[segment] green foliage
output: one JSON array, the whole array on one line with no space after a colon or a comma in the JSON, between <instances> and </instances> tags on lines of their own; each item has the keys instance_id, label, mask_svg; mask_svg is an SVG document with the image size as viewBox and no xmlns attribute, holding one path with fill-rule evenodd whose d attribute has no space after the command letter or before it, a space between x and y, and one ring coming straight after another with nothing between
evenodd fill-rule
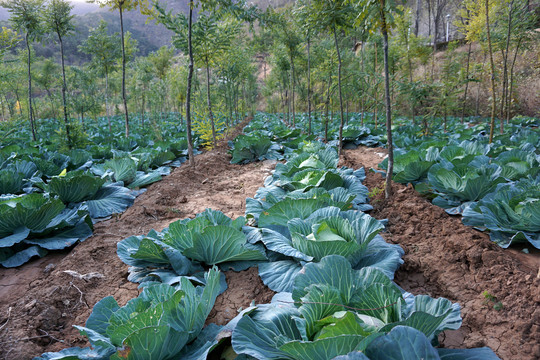
<instances>
[{"instance_id":1,"label":"green foliage","mask_svg":"<svg viewBox=\"0 0 540 360\"><path fill-rule=\"evenodd\" d=\"M87 39L79 46L79 50L92 56L92 59L90 63L90 67L99 71L102 75L106 75L114 70L121 55L120 49L120 45L114 36L109 36L107 32L107 23L102 20L97 27L91 30Z\"/></svg>"},{"instance_id":2,"label":"green foliage","mask_svg":"<svg viewBox=\"0 0 540 360\"><path fill-rule=\"evenodd\" d=\"M3 27L0 33L0 59L2 59L5 53L9 50L17 45L20 40L17 33L9 28Z\"/></svg>"},{"instance_id":3,"label":"green foliage","mask_svg":"<svg viewBox=\"0 0 540 360\"><path fill-rule=\"evenodd\" d=\"M212 149L214 147L212 125L209 116L208 108L204 105L198 103L195 108L192 129L200 137L202 141L201 145L208 149ZM222 140L225 136L225 131L227 127L225 114L221 111L216 111L214 114L214 127L216 135L216 141Z\"/></svg>"},{"instance_id":4,"label":"green foliage","mask_svg":"<svg viewBox=\"0 0 540 360\"><path fill-rule=\"evenodd\" d=\"M75 15L70 13L74 6L65 0L50 0L44 10L42 15L46 31L53 31L57 36L62 37L68 35L75 30L73 19Z\"/></svg>"},{"instance_id":5,"label":"green foliage","mask_svg":"<svg viewBox=\"0 0 540 360\"><path fill-rule=\"evenodd\" d=\"M41 20L41 13L43 9L44 0L1 0L0 6L4 7L11 13L10 20L13 26L14 30L24 33L25 38L29 41L35 41L39 39L43 33L43 28Z\"/></svg>"}]
</instances>

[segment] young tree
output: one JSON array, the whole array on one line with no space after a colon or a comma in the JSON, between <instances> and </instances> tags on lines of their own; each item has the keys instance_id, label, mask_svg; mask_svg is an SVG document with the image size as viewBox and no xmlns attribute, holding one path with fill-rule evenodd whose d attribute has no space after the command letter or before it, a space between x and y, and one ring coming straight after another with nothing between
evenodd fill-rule
<instances>
[{"instance_id":1,"label":"young tree","mask_svg":"<svg viewBox=\"0 0 540 360\"><path fill-rule=\"evenodd\" d=\"M5 54L12 48L16 46L20 40L17 33L14 31L3 26L0 32L0 66L4 66L3 62ZM0 95L0 106L2 113L2 120L6 119L5 108L7 104L8 111L11 113L11 109L8 101L3 101L7 99L3 91ZM9 71L4 71L3 67L1 72L0 70L0 89L4 89L3 83L6 82L10 74L8 75Z\"/></svg>"},{"instance_id":2,"label":"young tree","mask_svg":"<svg viewBox=\"0 0 540 360\"><path fill-rule=\"evenodd\" d=\"M232 19L228 19L224 21L219 21L220 15L214 12L199 14L199 17L192 30L192 41L193 53L196 62L202 62L206 70L206 83L207 103L212 132L213 144L216 145L216 138L214 120L212 109L210 86L210 66L214 64L219 57L229 48L240 29L239 23ZM185 50L187 43L185 38L177 38L175 43L180 49Z\"/></svg>"},{"instance_id":3,"label":"young tree","mask_svg":"<svg viewBox=\"0 0 540 360\"><path fill-rule=\"evenodd\" d=\"M338 30L344 31L352 27L352 22L351 13L355 10L348 0L333 1L331 0L313 0L305 6L305 12L310 15L305 16L312 28L317 28L325 31L329 31L333 36L338 62L338 90L340 109L339 144L338 153L341 153L343 145L344 108L343 104L342 83L342 58L339 45L338 36Z\"/></svg>"},{"instance_id":4,"label":"young tree","mask_svg":"<svg viewBox=\"0 0 540 360\"><path fill-rule=\"evenodd\" d=\"M184 45L184 51L187 52L189 60L188 67L188 75L186 101L186 117L188 144L188 154L190 166L195 166L192 141L191 136L191 105L192 85L194 62L194 32L193 15L196 5L195 0L189 0L189 10L187 18L184 14L180 13L173 14L172 11L168 11L158 3L154 3L155 12L151 15L170 30L174 32L173 41L176 47L182 48ZM253 8L246 9L244 1L232 2L228 0L200 0L201 10L211 10L217 13L233 13L235 17L250 20L254 17L254 12Z\"/></svg>"},{"instance_id":5,"label":"young tree","mask_svg":"<svg viewBox=\"0 0 540 360\"><path fill-rule=\"evenodd\" d=\"M389 50L388 37L392 24L392 18L391 13L397 11L396 4L391 0L363 0L357 1L353 0L358 7L357 25L363 25L373 29L379 29L382 35L383 39L384 67L385 99L387 138L388 162L385 189L385 198L388 199L392 197L392 180L394 160L393 153L392 126L390 87L389 64Z\"/></svg>"},{"instance_id":6,"label":"young tree","mask_svg":"<svg viewBox=\"0 0 540 360\"><path fill-rule=\"evenodd\" d=\"M4 7L11 13L10 22L12 23L15 30L23 32L26 44L28 54L27 59L28 89L28 117L30 122L33 140L37 141L35 123L33 115L32 102L32 86L31 63L31 43L39 39L43 33L43 29L40 14L43 8L43 0L0 0L0 6Z\"/></svg>"},{"instance_id":7,"label":"young tree","mask_svg":"<svg viewBox=\"0 0 540 360\"><path fill-rule=\"evenodd\" d=\"M154 67L152 63L148 57L140 57L135 60L133 65L133 69L135 73L133 79L132 79L135 96L139 98L140 102L140 126L143 127L145 114L147 96L146 91L147 93L148 84L152 81L154 72Z\"/></svg>"},{"instance_id":8,"label":"young tree","mask_svg":"<svg viewBox=\"0 0 540 360\"><path fill-rule=\"evenodd\" d=\"M54 32L57 36L60 47L62 72L62 98L64 117L64 121L68 148L71 148L72 144L72 140L70 134L70 125L66 99L67 87L64 54L64 47L63 38L74 31L73 19L74 15L71 15L72 6L65 0L50 0L43 14L43 19L46 29L46 30Z\"/></svg>"},{"instance_id":9,"label":"young tree","mask_svg":"<svg viewBox=\"0 0 540 360\"><path fill-rule=\"evenodd\" d=\"M79 50L86 54L92 55L92 59L90 63L90 67L98 71L100 74L105 76L105 98L106 114L108 121L109 132L112 132L109 110L108 98L109 90L109 75L115 68L118 59L120 55L118 47L114 37L107 34L107 22L101 21L98 27L91 30L87 39L79 46Z\"/></svg>"},{"instance_id":10,"label":"young tree","mask_svg":"<svg viewBox=\"0 0 540 360\"><path fill-rule=\"evenodd\" d=\"M187 18L184 14L180 13L173 14L172 11L168 11L158 3L154 3L154 7L156 12L154 15L160 23L161 23L168 29L174 32L173 41L174 42L175 38L182 37L182 33L187 26L187 41L188 65L188 70L186 94L186 123L187 131L188 153L189 164L191 167L195 167L195 163L193 149L193 145L191 125L191 106L192 86L194 63L192 40L193 18L193 12L195 5L195 1L191 0L189 2L189 10Z\"/></svg>"},{"instance_id":11,"label":"young tree","mask_svg":"<svg viewBox=\"0 0 540 360\"><path fill-rule=\"evenodd\" d=\"M277 36L276 37L277 43L283 46L286 51L290 66L290 73L289 84L291 99L290 104L292 116L292 125L295 126L295 85L296 79L295 64L295 60L300 54L299 50L302 40L295 22L288 16L288 12L286 11L282 13L272 13L268 23L271 24L273 30Z\"/></svg>"},{"instance_id":12,"label":"young tree","mask_svg":"<svg viewBox=\"0 0 540 360\"><path fill-rule=\"evenodd\" d=\"M55 119L57 118L57 114L52 91L55 86L57 82L58 70L58 66L52 59L47 59L41 63L39 68L37 74L34 75L34 82L43 89L44 89L49 99L50 104L51 108L51 112Z\"/></svg>"},{"instance_id":13,"label":"young tree","mask_svg":"<svg viewBox=\"0 0 540 360\"><path fill-rule=\"evenodd\" d=\"M93 115L98 114L102 108L100 96L98 92L96 72L92 68L80 67L70 67L68 73L68 77L73 85L69 99L74 111L79 114L81 123L84 130L85 124L84 119L86 113Z\"/></svg>"},{"instance_id":14,"label":"young tree","mask_svg":"<svg viewBox=\"0 0 540 360\"><path fill-rule=\"evenodd\" d=\"M491 111L490 126L489 143L491 144L493 140L494 134L495 123L496 105L496 96L495 73L495 66L494 62L492 45L491 36L490 22L489 17L490 7L489 0L484 0L485 8L485 21L487 38L488 46L488 51L490 59L490 64L491 76L490 76L492 95L492 104Z\"/></svg>"},{"instance_id":15,"label":"young tree","mask_svg":"<svg viewBox=\"0 0 540 360\"><path fill-rule=\"evenodd\" d=\"M122 64L122 96L124 108L125 120L125 136L129 138L129 117L127 104L126 85L125 87L126 79L126 46L124 29L123 18L123 12L137 9L138 8L144 13L148 7L148 0L91 0L89 1L97 3L102 7L108 7L112 11L117 10L119 11L120 25Z\"/></svg>"}]
</instances>

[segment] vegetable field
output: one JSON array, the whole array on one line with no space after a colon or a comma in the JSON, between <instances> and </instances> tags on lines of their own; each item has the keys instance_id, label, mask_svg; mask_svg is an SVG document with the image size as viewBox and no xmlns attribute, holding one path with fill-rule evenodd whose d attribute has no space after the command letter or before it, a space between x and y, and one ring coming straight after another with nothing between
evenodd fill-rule
<instances>
[{"instance_id":1,"label":"vegetable field","mask_svg":"<svg viewBox=\"0 0 540 360\"><path fill-rule=\"evenodd\" d=\"M87 0L10 0L0 0L0 360L537 360L540 355L540 4L527 0L404 1L342 0Z\"/></svg>"},{"instance_id":2,"label":"vegetable field","mask_svg":"<svg viewBox=\"0 0 540 360\"><path fill-rule=\"evenodd\" d=\"M94 358L107 359L125 355L156 359L204 359L222 356L283 359L388 358L388 352L406 350L410 359L419 357L473 359L505 358L534 358L536 350L537 252L533 246L526 255L515 246L503 250L485 234L463 224L461 219L432 204L410 185L396 185L396 196L388 202L382 195L384 182L379 165L384 166L385 148L345 149L339 159L335 149L287 127L274 115L258 114L253 121L237 126L245 135L233 132L214 149L196 156L197 168L184 165L146 189L124 213L94 224L93 235L70 250L55 252L20 267L1 270L3 320L2 353L28 359L43 353L42 359ZM248 139L258 136L268 139L264 146ZM375 146L385 139L371 135ZM352 142L364 138L360 130Z\"/></svg>"}]
</instances>

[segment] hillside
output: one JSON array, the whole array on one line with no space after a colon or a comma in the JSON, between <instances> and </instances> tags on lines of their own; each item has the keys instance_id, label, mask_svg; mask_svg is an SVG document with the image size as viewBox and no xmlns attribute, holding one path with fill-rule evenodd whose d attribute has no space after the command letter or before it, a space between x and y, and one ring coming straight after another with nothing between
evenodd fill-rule
<instances>
[{"instance_id":1,"label":"hillside","mask_svg":"<svg viewBox=\"0 0 540 360\"><path fill-rule=\"evenodd\" d=\"M97 26L102 19L108 23L109 31L112 34L120 31L120 23L117 11L112 12L105 8L100 8L96 5L77 1L72 1L74 7L72 12L75 14L75 30L74 34L66 39L65 44L67 57L66 60L68 64L78 64L88 60L87 56L78 52L77 48L87 37L91 28ZM143 15L138 11L129 11L124 14L124 24L125 30L130 32L133 38L137 40L139 51L137 55L145 56L162 46L170 44L172 33L163 26L155 23L154 21L147 23L147 17ZM44 40L43 46L34 47L39 56L47 57L54 56L58 51L57 45ZM176 0L165 0L167 7L173 8L177 11L187 11L187 5L184 1ZM6 9L0 7L0 26L9 26L9 14Z\"/></svg>"}]
</instances>

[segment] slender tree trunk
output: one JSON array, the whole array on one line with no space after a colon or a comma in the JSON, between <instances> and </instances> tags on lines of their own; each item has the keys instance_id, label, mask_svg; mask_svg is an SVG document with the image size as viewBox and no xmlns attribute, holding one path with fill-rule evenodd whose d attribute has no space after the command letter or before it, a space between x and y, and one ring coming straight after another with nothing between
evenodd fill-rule
<instances>
[{"instance_id":1,"label":"slender tree trunk","mask_svg":"<svg viewBox=\"0 0 540 360\"><path fill-rule=\"evenodd\" d=\"M27 69L28 67L28 96L29 112L28 110L29 115L29 119L31 127L33 141L37 141L36 134L35 123L34 123L32 103L32 88L31 65L31 52L28 33L26 33L25 37L28 54Z\"/></svg>"},{"instance_id":2,"label":"slender tree trunk","mask_svg":"<svg viewBox=\"0 0 540 360\"><path fill-rule=\"evenodd\" d=\"M308 112L308 134L311 135L312 131L311 105L311 82L310 53L310 36L308 33L307 40L307 90Z\"/></svg>"},{"instance_id":3,"label":"slender tree trunk","mask_svg":"<svg viewBox=\"0 0 540 360\"><path fill-rule=\"evenodd\" d=\"M207 104L209 113L209 117L211 125L212 133L212 141L214 146L216 146L216 140L215 125L214 120L211 103L210 82L210 77L209 62L207 57L205 58L206 66L206 76Z\"/></svg>"},{"instance_id":4,"label":"slender tree trunk","mask_svg":"<svg viewBox=\"0 0 540 360\"><path fill-rule=\"evenodd\" d=\"M10 118L11 118L15 115L14 114L13 106L10 106L10 104L6 94L4 94L4 100L6 104Z\"/></svg>"},{"instance_id":5,"label":"slender tree trunk","mask_svg":"<svg viewBox=\"0 0 540 360\"><path fill-rule=\"evenodd\" d=\"M285 117L284 116L285 110L285 102L283 93L283 89L281 85L279 85L280 102L280 106L277 108L281 110L282 114L281 118Z\"/></svg>"},{"instance_id":6,"label":"slender tree trunk","mask_svg":"<svg viewBox=\"0 0 540 360\"><path fill-rule=\"evenodd\" d=\"M338 89L340 109L340 118L339 135L338 156L340 155L343 147L343 135L342 137L344 122L344 112L342 92L341 79L342 67L341 56L337 36L337 32L334 24L333 30L335 45L337 53L338 61Z\"/></svg>"},{"instance_id":7,"label":"slender tree trunk","mask_svg":"<svg viewBox=\"0 0 540 360\"><path fill-rule=\"evenodd\" d=\"M513 90L513 85L514 69L517 56L523 37L520 37L516 46L512 63L510 68L509 85L509 90L507 98L506 113L506 120L507 124L509 123L511 111L512 96Z\"/></svg>"},{"instance_id":8,"label":"slender tree trunk","mask_svg":"<svg viewBox=\"0 0 540 360\"><path fill-rule=\"evenodd\" d=\"M287 104L287 125L290 126L291 105L290 98L290 93L288 87L285 91L285 95Z\"/></svg>"},{"instance_id":9,"label":"slender tree trunk","mask_svg":"<svg viewBox=\"0 0 540 360\"><path fill-rule=\"evenodd\" d=\"M437 46L438 28L438 24L436 20L434 23L434 29L433 46L432 59L431 74L431 78L433 82L434 76L435 60L436 56Z\"/></svg>"},{"instance_id":10,"label":"slender tree trunk","mask_svg":"<svg viewBox=\"0 0 540 360\"><path fill-rule=\"evenodd\" d=\"M407 57L408 68L409 78L409 83L412 84L413 82L413 77L412 62L409 49L409 43L410 39L408 34L406 38L407 40L407 44L406 42L407 49L407 53L406 51ZM411 100L411 109L412 121L414 125L415 123L415 100ZM417 6L420 1L421 0L417 0ZM418 13L418 9L417 7L417 11Z\"/></svg>"},{"instance_id":11,"label":"slender tree trunk","mask_svg":"<svg viewBox=\"0 0 540 360\"><path fill-rule=\"evenodd\" d=\"M195 163L193 151L193 145L191 133L191 102L192 80L194 68L194 64L192 44L192 29L193 13L194 1L190 0L189 4L188 27L188 54L189 58L188 73L187 89L186 100L186 119L188 147L188 151L189 163L191 167L195 167Z\"/></svg>"},{"instance_id":12,"label":"slender tree trunk","mask_svg":"<svg viewBox=\"0 0 540 360\"><path fill-rule=\"evenodd\" d=\"M64 51L63 41L60 33L57 33L59 39L61 55L62 75L63 84L62 85L62 98L63 102L64 120L67 139L68 144L68 148L71 149L72 145L72 141L70 131L70 125L68 113L67 108L67 99L66 101L67 86L65 70Z\"/></svg>"},{"instance_id":13,"label":"slender tree trunk","mask_svg":"<svg viewBox=\"0 0 540 360\"><path fill-rule=\"evenodd\" d=\"M491 111L490 126L489 143L492 143L494 135L495 122L496 106L496 96L495 73L495 69L491 39L490 25L489 20L489 0L485 0L486 30L487 34L488 48L490 59L491 80L492 102Z\"/></svg>"},{"instance_id":14,"label":"slender tree trunk","mask_svg":"<svg viewBox=\"0 0 540 360\"><path fill-rule=\"evenodd\" d=\"M239 92L238 88L239 86L238 83L235 87L235 115L236 123L238 123L239 119Z\"/></svg>"},{"instance_id":15,"label":"slender tree trunk","mask_svg":"<svg viewBox=\"0 0 540 360\"><path fill-rule=\"evenodd\" d=\"M112 134L112 128L109 111L108 96L109 81L108 76L108 70L106 70L105 73L106 82L105 93L106 112L106 116L108 121L109 133Z\"/></svg>"},{"instance_id":16,"label":"slender tree trunk","mask_svg":"<svg viewBox=\"0 0 540 360\"><path fill-rule=\"evenodd\" d=\"M419 29L419 20L421 13L421 0L416 0L416 10L415 17L414 30L414 34L417 38L418 35Z\"/></svg>"},{"instance_id":17,"label":"slender tree trunk","mask_svg":"<svg viewBox=\"0 0 540 360\"><path fill-rule=\"evenodd\" d=\"M2 98L4 97L0 96L0 102L2 114L2 120L4 121L6 120L5 111L5 106L4 102Z\"/></svg>"},{"instance_id":18,"label":"slender tree trunk","mask_svg":"<svg viewBox=\"0 0 540 360\"><path fill-rule=\"evenodd\" d=\"M146 91L146 85L143 85L142 103L141 106L141 129L144 128L144 121L146 96L145 97Z\"/></svg>"},{"instance_id":19,"label":"slender tree trunk","mask_svg":"<svg viewBox=\"0 0 540 360\"><path fill-rule=\"evenodd\" d=\"M386 118L387 138L388 160L385 189L385 199L391 199L393 191L392 186L392 180L394 160L393 156L392 125L391 112L390 89L390 81L388 63L388 36L385 10L385 0L380 0L380 13L382 22L381 27L383 38L384 65L385 85Z\"/></svg>"},{"instance_id":20,"label":"slender tree trunk","mask_svg":"<svg viewBox=\"0 0 540 360\"><path fill-rule=\"evenodd\" d=\"M349 101L346 101L345 104L345 124L347 124L348 126L349 120Z\"/></svg>"},{"instance_id":21,"label":"slender tree trunk","mask_svg":"<svg viewBox=\"0 0 540 360\"><path fill-rule=\"evenodd\" d=\"M364 123L365 101L366 93L366 89L364 88L365 80L365 76L364 53L364 40L362 37L361 52L361 62L362 80L362 84L361 107L360 112L361 110L361 124L363 127Z\"/></svg>"},{"instance_id":22,"label":"slender tree trunk","mask_svg":"<svg viewBox=\"0 0 540 360\"><path fill-rule=\"evenodd\" d=\"M330 96L330 92L332 81L332 77L330 73L329 75L329 79L328 84L327 95L325 105L325 141L328 142L328 130L329 114Z\"/></svg>"},{"instance_id":23,"label":"slender tree trunk","mask_svg":"<svg viewBox=\"0 0 540 360\"><path fill-rule=\"evenodd\" d=\"M427 0L428 16L428 38L430 38L432 33L431 28L431 0Z\"/></svg>"},{"instance_id":24,"label":"slender tree trunk","mask_svg":"<svg viewBox=\"0 0 540 360\"><path fill-rule=\"evenodd\" d=\"M292 125L294 128L295 124L295 73L294 62L294 58L291 53L290 57L291 65L291 100L292 120Z\"/></svg>"},{"instance_id":25,"label":"slender tree trunk","mask_svg":"<svg viewBox=\"0 0 540 360\"><path fill-rule=\"evenodd\" d=\"M464 121L464 117L467 98L469 83L470 62L472 43L473 42L469 42L467 57L466 72L466 76L464 94L462 102L462 109L460 122L463 123Z\"/></svg>"},{"instance_id":26,"label":"slender tree trunk","mask_svg":"<svg viewBox=\"0 0 540 360\"><path fill-rule=\"evenodd\" d=\"M502 135L504 128L505 107L507 103L506 99L508 95L508 57L510 49L510 43L512 26L513 8L514 1L512 0L509 5L508 24L505 51L503 51L503 78L501 99L500 118L500 131Z\"/></svg>"},{"instance_id":27,"label":"slender tree trunk","mask_svg":"<svg viewBox=\"0 0 540 360\"><path fill-rule=\"evenodd\" d=\"M375 52L374 73L373 71L374 79L374 86L374 107L374 128L377 129L378 125L378 80L377 76L378 58L377 52L378 46L376 42L375 43Z\"/></svg>"},{"instance_id":28,"label":"slender tree trunk","mask_svg":"<svg viewBox=\"0 0 540 360\"><path fill-rule=\"evenodd\" d=\"M120 23L121 30L122 52L122 95L124 107L125 115L125 136L129 138L129 119L127 103L126 88L125 84L126 78L126 67L125 44L124 36L123 17L123 5L119 5Z\"/></svg>"},{"instance_id":29,"label":"slender tree trunk","mask_svg":"<svg viewBox=\"0 0 540 360\"><path fill-rule=\"evenodd\" d=\"M51 108L52 114L53 115L55 120L57 119L57 115L56 110L54 104L53 96L49 88L46 88L47 96L49 99L50 104Z\"/></svg>"},{"instance_id":30,"label":"slender tree trunk","mask_svg":"<svg viewBox=\"0 0 540 360\"><path fill-rule=\"evenodd\" d=\"M229 113L229 118L227 121L227 126L229 126L230 122L233 122L233 102L232 85L231 87L228 81L226 86L227 90L227 98Z\"/></svg>"}]
</instances>

